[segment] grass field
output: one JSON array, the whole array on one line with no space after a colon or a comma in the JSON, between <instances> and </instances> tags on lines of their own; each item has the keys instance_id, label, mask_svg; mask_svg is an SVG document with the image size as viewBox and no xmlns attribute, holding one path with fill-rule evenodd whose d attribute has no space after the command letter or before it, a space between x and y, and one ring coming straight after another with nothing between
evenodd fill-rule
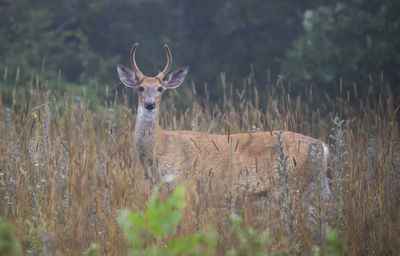
<instances>
[{"instance_id":1,"label":"grass field","mask_svg":"<svg viewBox=\"0 0 400 256\"><path fill-rule=\"evenodd\" d=\"M350 92L338 90L337 96L327 95L317 100L312 88L308 88L300 98L288 94L281 80L268 84L262 94L256 90L251 75L244 80L244 92L235 90L222 76L223 93L218 104L209 103L208 97L201 98L188 84L178 94L171 90L164 98L160 122L164 128L173 130L186 129L220 134L277 130L290 130L320 139L330 145L332 170L331 197L327 200L316 197L312 202L315 209L311 220L304 220L300 207L291 204L289 211L285 200L272 201L261 196L234 207L212 208L212 191L200 194L196 189L197 181L188 176L186 180L186 205L176 236L191 234L206 230L215 230L218 235L217 255L223 255L236 246L229 215L234 212L242 217L245 224L260 231L268 229L270 242L268 249L273 252L284 252L305 255L316 245L323 247L323 223L328 222L329 226L337 230L338 238L347 245L347 255L396 255L400 246L400 162L399 107L394 105L393 95L383 81L376 81L375 89L364 98L358 97L356 88ZM6 222L11 223L26 255L82 255L91 243L98 243L101 255L124 255L129 248L116 221L121 209L143 210L151 192L151 186L136 167L133 145L133 133L137 106L131 107L132 91L128 90L121 95L102 101L100 95L79 96L67 91L62 95L55 92L56 85L49 84L40 78L23 81L4 76L3 85L13 86L11 105L0 102L0 214ZM186 109L177 108L183 102L194 102ZM216 195L223 201L230 200L226 194ZM318 182L315 182L315 194L318 195Z\"/></svg>"}]
</instances>

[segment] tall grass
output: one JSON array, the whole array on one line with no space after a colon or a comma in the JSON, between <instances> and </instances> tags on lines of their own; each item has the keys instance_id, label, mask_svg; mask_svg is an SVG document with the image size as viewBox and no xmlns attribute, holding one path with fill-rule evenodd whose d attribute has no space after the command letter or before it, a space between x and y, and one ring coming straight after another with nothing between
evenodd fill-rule
<instances>
[{"instance_id":1,"label":"tall grass","mask_svg":"<svg viewBox=\"0 0 400 256\"><path fill-rule=\"evenodd\" d=\"M283 172L279 186L283 191L279 198L264 196L246 196L241 204L230 202L229 190L220 192L200 189L200 185L216 178L206 169L201 182L188 173L185 180L188 190L186 204L181 223L177 231L178 235L194 234L201 230L214 229L218 232L218 255L224 254L236 246L230 216L232 211L241 216L245 224L260 230L268 230L270 238L269 249L275 252L282 249L301 254L308 254L314 245L321 245L324 224L336 228L340 239L348 245L348 255L395 255L400 247L400 228L399 224L400 188L399 107L394 105L393 96L384 82L380 81L378 97L358 98L356 90L337 97L327 96L317 101L311 86L302 96L292 97L279 77L276 84L267 84L262 94L255 88L252 74L244 80L243 90L236 89L226 79L225 75L220 76L223 91L220 104L212 104L207 97L202 98L189 86L180 90L179 95L172 91L164 97L160 123L164 128L172 130L182 129L224 134L239 132L290 130L318 138L330 145L331 153L331 196L326 199L317 196L321 194L317 169L313 180L314 197L310 197L314 210L310 211L312 221L308 222L301 206L292 202L292 197L311 191L285 191L291 181L286 179L285 156L282 149L280 157L276 161ZM137 167L133 150L133 132L136 115L136 106L131 106L132 91L126 91L101 103L99 95L90 95L91 100L66 92L62 95L57 94L53 86L37 76L29 81L12 80L6 74L2 83L12 87L12 104L5 106L0 99L0 217L13 224L26 255L56 254L63 255L81 255L92 243L96 243L102 255L124 255L129 250L116 221L121 209L143 210L152 188ZM320 149L316 147L309 152L317 163ZM215 208L215 200L221 200L227 207ZM193 102L187 109L177 108L186 102Z\"/></svg>"}]
</instances>

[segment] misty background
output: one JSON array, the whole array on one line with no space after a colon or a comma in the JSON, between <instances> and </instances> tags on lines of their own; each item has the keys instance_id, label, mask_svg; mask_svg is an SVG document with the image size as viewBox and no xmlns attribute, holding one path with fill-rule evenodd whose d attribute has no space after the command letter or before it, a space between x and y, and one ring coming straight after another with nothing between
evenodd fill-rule
<instances>
[{"instance_id":1,"label":"misty background","mask_svg":"<svg viewBox=\"0 0 400 256\"><path fill-rule=\"evenodd\" d=\"M204 84L208 85L211 101L217 101L221 98L220 73L225 72L227 81L240 89L246 76L253 74L258 87L262 93L266 84L275 82L279 74L292 94L302 94L309 86L317 87L323 101L323 94L337 95L340 82L343 89L354 93L354 87L360 93L365 93L372 88L384 84L393 90L399 101L400 55L400 0L362 0L342 1L312 0L308 1L288 0L282 1L260 0L122 0L83 1L73 0L64 1L42 0L0 0L0 70L10 76L21 75L21 81L28 80L34 74L46 68L46 79L53 85L61 76L70 88L86 87L90 92L96 85L123 88L116 74L116 64L121 63L130 66L129 52L134 42L140 43L136 56L138 65L145 75L154 76L164 67L166 60L163 44L169 44L173 55L173 70L187 65L191 68L185 86L193 82L199 95L204 93ZM5 103L9 102L11 88L3 76L0 87Z\"/></svg>"}]
</instances>

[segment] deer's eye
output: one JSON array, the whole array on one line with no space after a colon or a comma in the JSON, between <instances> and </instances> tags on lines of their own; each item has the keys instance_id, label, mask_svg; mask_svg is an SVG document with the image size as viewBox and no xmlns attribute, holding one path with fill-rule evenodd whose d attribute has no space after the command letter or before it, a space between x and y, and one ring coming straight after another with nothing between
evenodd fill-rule
<instances>
[{"instance_id":1,"label":"deer's eye","mask_svg":"<svg viewBox=\"0 0 400 256\"><path fill-rule=\"evenodd\" d=\"M144 90L144 88L145 87L142 86L138 87L138 90L141 92L145 91Z\"/></svg>"},{"instance_id":2,"label":"deer's eye","mask_svg":"<svg viewBox=\"0 0 400 256\"><path fill-rule=\"evenodd\" d=\"M163 88L162 87L158 87L157 90L157 91L161 93L163 90Z\"/></svg>"}]
</instances>

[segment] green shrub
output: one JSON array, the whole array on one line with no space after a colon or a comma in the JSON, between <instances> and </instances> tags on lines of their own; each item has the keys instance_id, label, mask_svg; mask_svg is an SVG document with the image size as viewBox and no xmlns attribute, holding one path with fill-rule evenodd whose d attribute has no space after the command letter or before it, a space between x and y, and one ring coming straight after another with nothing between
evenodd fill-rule
<instances>
[{"instance_id":1,"label":"green shrub","mask_svg":"<svg viewBox=\"0 0 400 256\"><path fill-rule=\"evenodd\" d=\"M211 232L203 233L193 236L174 237L176 229L180 222L182 217L180 211L185 205L184 199L185 193L185 189L182 185L175 189L173 193L165 202L161 202L158 196L158 191L153 195L144 212L134 213L127 210L123 210L118 217L118 224L122 229L131 247L129 255L163 255L163 256L184 254L191 255L213 255L217 241L215 234ZM169 240L167 236L173 237Z\"/></svg>"},{"instance_id":2,"label":"green shrub","mask_svg":"<svg viewBox=\"0 0 400 256\"><path fill-rule=\"evenodd\" d=\"M96 244L91 244L91 245L85 252L86 255L89 256L100 256L100 254L98 252L98 245Z\"/></svg>"},{"instance_id":3,"label":"green shrub","mask_svg":"<svg viewBox=\"0 0 400 256\"><path fill-rule=\"evenodd\" d=\"M21 252L21 247L19 243L15 237L14 236L13 231L13 227L9 224L5 223L0 217L0 256L5 255L3 256L10 255L19 255Z\"/></svg>"},{"instance_id":4,"label":"green shrub","mask_svg":"<svg viewBox=\"0 0 400 256\"><path fill-rule=\"evenodd\" d=\"M251 228L244 225L242 218L232 213L231 218L233 222L233 227L235 235L238 241L238 248L237 248L229 253L230 256L263 256L274 255L269 253L267 248L269 244L269 237L267 232L259 232Z\"/></svg>"},{"instance_id":5,"label":"green shrub","mask_svg":"<svg viewBox=\"0 0 400 256\"><path fill-rule=\"evenodd\" d=\"M322 249L318 248L314 249L314 256L336 256L345 255L346 249L346 245L342 242L338 240L336 230L328 230L327 233L326 237L325 244L322 248Z\"/></svg>"}]
</instances>

